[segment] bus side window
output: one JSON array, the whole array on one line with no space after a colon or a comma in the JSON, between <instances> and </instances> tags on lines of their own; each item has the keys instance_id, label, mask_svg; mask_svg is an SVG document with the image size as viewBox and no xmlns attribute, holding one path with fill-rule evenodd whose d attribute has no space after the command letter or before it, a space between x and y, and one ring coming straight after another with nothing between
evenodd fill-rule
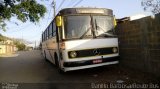
<instances>
[{"instance_id":1,"label":"bus side window","mask_svg":"<svg viewBox=\"0 0 160 89\"><path fill-rule=\"evenodd\" d=\"M54 20L52 23L52 35L54 38Z\"/></svg>"},{"instance_id":2,"label":"bus side window","mask_svg":"<svg viewBox=\"0 0 160 89\"><path fill-rule=\"evenodd\" d=\"M45 35L45 40L47 40L47 30L46 28Z\"/></svg>"},{"instance_id":3,"label":"bus side window","mask_svg":"<svg viewBox=\"0 0 160 89\"><path fill-rule=\"evenodd\" d=\"M47 30L46 28L45 35L45 40L47 40Z\"/></svg>"},{"instance_id":4,"label":"bus side window","mask_svg":"<svg viewBox=\"0 0 160 89\"><path fill-rule=\"evenodd\" d=\"M45 35L43 31L43 41L45 41Z\"/></svg>"},{"instance_id":5,"label":"bus side window","mask_svg":"<svg viewBox=\"0 0 160 89\"><path fill-rule=\"evenodd\" d=\"M43 42L44 40L44 32L43 34Z\"/></svg>"},{"instance_id":6,"label":"bus side window","mask_svg":"<svg viewBox=\"0 0 160 89\"><path fill-rule=\"evenodd\" d=\"M47 28L47 40L49 37L49 28Z\"/></svg>"},{"instance_id":7,"label":"bus side window","mask_svg":"<svg viewBox=\"0 0 160 89\"><path fill-rule=\"evenodd\" d=\"M52 24L50 24L49 27L49 38L53 37L52 36Z\"/></svg>"},{"instance_id":8,"label":"bus side window","mask_svg":"<svg viewBox=\"0 0 160 89\"><path fill-rule=\"evenodd\" d=\"M54 21L53 24L53 31L52 35L55 36L56 36L56 26Z\"/></svg>"},{"instance_id":9,"label":"bus side window","mask_svg":"<svg viewBox=\"0 0 160 89\"><path fill-rule=\"evenodd\" d=\"M51 29L52 31L51 34L53 38L53 27L54 29L53 24L54 23L52 20L51 26L52 24L52 29Z\"/></svg>"},{"instance_id":10,"label":"bus side window","mask_svg":"<svg viewBox=\"0 0 160 89\"><path fill-rule=\"evenodd\" d=\"M43 31L43 41L45 41L45 35Z\"/></svg>"},{"instance_id":11,"label":"bus side window","mask_svg":"<svg viewBox=\"0 0 160 89\"><path fill-rule=\"evenodd\" d=\"M42 43L44 40L44 33L42 33Z\"/></svg>"},{"instance_id":12,"label":"bus side window","mask_svg":"<svg viewBox=\"0 0 160 89\"><path fill-rule=\"evenodd\" d=\"M43 41L45 41L45 33L43 31Z\"/></svg>"}]
</instances>

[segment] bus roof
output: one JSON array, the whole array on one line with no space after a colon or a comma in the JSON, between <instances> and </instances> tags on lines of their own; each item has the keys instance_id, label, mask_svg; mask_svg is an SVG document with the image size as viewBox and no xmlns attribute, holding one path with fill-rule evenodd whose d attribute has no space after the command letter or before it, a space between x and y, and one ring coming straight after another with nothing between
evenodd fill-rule
<instances>
[{"instance_id":1,"label":"bus roof","mask_svg":"<svg viewBox=\"0 0 160 89\"><path fill-rule=\"evenodd\" d=\"M58 14L60 15L64 15L75 14L100 14L113 16L113 11L111 9L101 8L66 8L61 10L60 10Z\"/></svg>"}]
</instances>

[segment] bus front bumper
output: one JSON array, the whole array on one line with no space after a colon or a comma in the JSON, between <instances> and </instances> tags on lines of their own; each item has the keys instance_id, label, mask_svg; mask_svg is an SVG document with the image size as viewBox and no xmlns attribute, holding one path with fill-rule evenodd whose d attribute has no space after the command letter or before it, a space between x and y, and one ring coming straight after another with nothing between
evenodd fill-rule
<instances>
[{"instance_id":1,"label":"bus front bumper","mask_svg":"<svg viewBox=\"0 0 160 89\"><path fill-rule=\"evenodd\" d=\"M66 71L76 70L89 68L101 66L114 64L118 64L119 62L119 56L115 56L117 57L112 57L100 59L88 60L79 61L71 62L64 62L63 65L64 66L63 70ZM97 60L101 60L101 62L96 63L92 62Z\"/></svg>"}]
</instances>

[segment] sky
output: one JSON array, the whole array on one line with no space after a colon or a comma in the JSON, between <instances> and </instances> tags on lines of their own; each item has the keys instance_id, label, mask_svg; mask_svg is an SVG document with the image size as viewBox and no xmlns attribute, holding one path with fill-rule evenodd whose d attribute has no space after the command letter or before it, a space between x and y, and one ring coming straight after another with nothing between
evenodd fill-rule
<instances>
[{"instance_id":1,"label":"sky","mask_svg":"<svg viewBox=\"0 0 160 89\"><path fill-rule=\"evenodd\" d=\"M11 38L18 38L26 40L32 42L31 46L34 46L36 42L37 46L41 39L41 35L42 33L51 21L53 18L53 6L52 4L53 0L36 0L37 2L42 4L46 6L47 10L44 17L40 19L41 20L37 23L32 23L28 21L25 23L21 23L23 22L19 21L14 17L9 21L7 21L7 31L5 32L1 30L0 31L1 34ZM150 14L150 12L145 12L144 13L143 8L141 5L141 1L143 0L55 0L56 2L56 12L57 12L61 9L71 7L90 7L103 8L107 8L112 9L114 14L116 17L117 18L121 18L129 16L132 16L138 14Z\"/></svg>"}]
</instances>

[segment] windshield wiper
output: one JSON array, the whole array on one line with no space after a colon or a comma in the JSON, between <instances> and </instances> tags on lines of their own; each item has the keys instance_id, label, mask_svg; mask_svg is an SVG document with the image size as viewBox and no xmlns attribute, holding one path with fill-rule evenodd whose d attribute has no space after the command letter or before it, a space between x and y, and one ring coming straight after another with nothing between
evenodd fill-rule
<instances>
[{"instance_id":1,"label":"windshield wiper","mask_svg":"<svg viewBox=\"0 0 160 89\"><path fill-rule=\"evenodd\" d=\"M91 28L90 26L86 31L80 38L81 40L85 35L86 37L86 35Z\"/></svg>"},{"instance_id":2,"label":"windshield wiper","mask_svg":"<svg viewBox=\"0 0 160 89\"><path fill-rule=\"evenodd\" d=\"M81 40L85 35L86 37L86 35L91 28L92 34L94 37L93 26L93 20L92 16L89 17L91 18L90 23L91 27L89 27L86 31L80 38Z\"/></svg>"},{"instance_id":3,"label":"windshield wiper","mask_svg":"<svg viewBox=\"0 0 160 89\"><path fill-rule=\"evenodd\" d=\"M97 22L95 18L95 24L96 30L97 32L98 28L104 32L104 33L101 34L95 37L101 37L99 36L105 37L107 37L110 36L108 37L113 36L117 36L115 35L107 33L113 29L107 31L107 32L101 27L98 25L97 26Z\"/></svg>"},{"instance_id":4,"label":"windshield wiper","mask_svg":"<svg viewBox=\"0 0 160 89\"><path fill-rule=\"evenodd\" d=\"M103 33L97 36L98 37L102 36L105 37L109 37L107 36L112 37L116 36L117 35L110 34L106 32L104 33Z\"/></svg>"},{"instance_id":5,"label":"windshield wiper","mask_svg":"<svg viewBox=\"0 0 160 89\"><path fill-rule=\"evenodd\" d=\"M98 28L98 27L96 19L95 20L96 31Z\"/></svg>"},{"instance_id":6,"label":"windshield wiper","mask_svg":"<svg viewBox=\"0 0 160 89\"><path fill-rule=\"evenodd\" d=\"M95 21L96 30L98 30L99 27L101 31L102 30L104 32L106 31L101 27L98 25L97 24L96 18Z\"/></svg>"}]
</instances>

